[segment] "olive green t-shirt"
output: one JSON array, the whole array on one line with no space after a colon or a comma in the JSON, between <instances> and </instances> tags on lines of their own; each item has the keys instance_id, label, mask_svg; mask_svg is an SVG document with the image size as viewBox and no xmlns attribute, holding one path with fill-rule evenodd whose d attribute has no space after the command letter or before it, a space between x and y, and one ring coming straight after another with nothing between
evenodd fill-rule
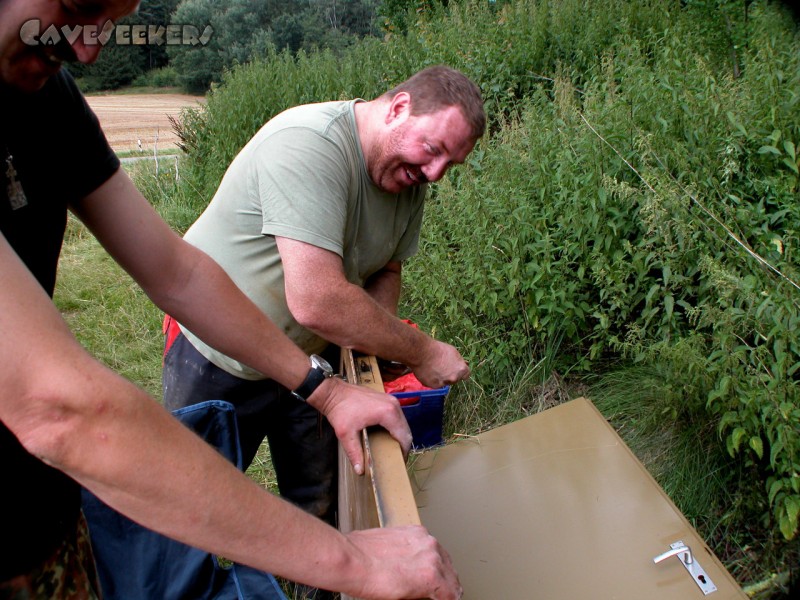
<instances>
[{"instance_id":1,"label":"olive green t-shirt","mask_svg":"<svg viewBox=\"0 0 800 600\"><path fill-rule=\"evenodd\" d=\"M285 296L283 269L274 236L295 239L336 253L342 257L347 281L362 287L368 278L391 261L404 261L417 251L426 186L409 189L399 194L386 193L377 188L368 176L357 133L353 101L305 105L289 109L270 120L245 146L231 164L209 206L185 235L186 240L204 251L217 261L239 287L283 331L307 353L321 352L328 343L298 324L288 309ZM188 340L210 361L231 374L247 379L264 378L260 373L212 349L183 327ZM341 311L347 308L332 306L330 311Z\"/></svg>"}]
</instances>

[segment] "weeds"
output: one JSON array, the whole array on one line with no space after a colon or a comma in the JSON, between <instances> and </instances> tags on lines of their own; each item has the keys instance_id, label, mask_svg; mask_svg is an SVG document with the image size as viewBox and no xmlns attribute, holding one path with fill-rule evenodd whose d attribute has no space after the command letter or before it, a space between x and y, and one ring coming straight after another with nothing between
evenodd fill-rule
<instances>
[{"instance_id":1,"label":"weeds","mask_svg":"<svg viewBox=\"0 0 800 600\"><path fill-rule=\"evenodd\" d=\"M800 217L800 124L800 52L796 25L771 2L748 2L746 16L731 2L508 2L497 8L467 0L417 13L404 34L391 33L386 41L367 40L336 58L326 54L267 54L257 63L235 69L210 96L205 113L186 113L181 130L189 154L177 182L165 173L136 179L177 230L183 231L204 208L234 154L269 117L294 104L359 96L371 98L428 63L447 62L475 79L487 97L491 134L479 143L469 160L436 186L427 206L420 253L405 266L403 313L439 338L457 345L473 368L473 379L450 392L447 433L469 435L538 410L546 401L538 399L567 373L570 382L592 373L590 394L738 578L762 596L785 588L796 575L800 510L800 401L797 390L800 349L798 337L797 254ZM69 237L79 255L93 256L78 235ZM61 302L68 314L81 306L76 299Z\"/></svg>"}]
</instances>

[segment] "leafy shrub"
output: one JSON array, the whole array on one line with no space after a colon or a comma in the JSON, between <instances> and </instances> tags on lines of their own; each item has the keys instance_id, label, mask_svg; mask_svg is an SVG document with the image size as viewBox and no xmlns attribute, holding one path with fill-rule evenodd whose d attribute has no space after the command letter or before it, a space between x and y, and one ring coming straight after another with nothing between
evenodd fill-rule
<instances>
[{"instance_id":1,"label":"leafy shrub","mask_svg":"<svg viewBox=\"0 0 800 600\"><path fill-rule=\"evenodd\" d=\"M178 75L173 66L161 67L163 68L153 69L145 72L139 76L132 82L132 86L137 87L153 87L158 88L177 87L179 83Z\"/></svg>"},{"instance_id":2,"label":"leafy shrub","mask_svg":"<svg viewBox=\"0 0 800 600\"><path fill-rule=\"evenodd\" d=\"M747 23L736 21L736 36L746 35L746 45L737 49L737 72L731 65L726 27L707 20L726 16L707 3L646 3L618 1L509 2L497 11L484 2L464 1L444 9L430 2L402 36L393 32L383 44L369 39L336 57L327 52L292 55L269 49L257 63L234 68L209 96L206 112L187 114L181 131L190 156L182 185L201 211L233 156L261 125L277 112L301 103L359 96L371 98L426 65L443 62L463 70L482 87L490 113L491 131L467 161L436 187L427 207L421 253L407 265L406 308L424 328L458 345L474 368L474 383L492 397L549 349L559 348L556 367L561 373L599 371L622 362L674 371L665 381L676 382L691 372L692 383L664 397L666 416L717 427L726 450L746 464L744 487L757 483L777 529L788 539L796 535L800 508L797 309L798 171L800 60L796 27L769 2L749 2ZM480 411L478 428L500 413ZM755 499L747 509L760 516L762 505Z\"/></svg>"},{"instance_id":3,"label":"leafy shrub","mask_svg":"<svg viewBox=\"0 0 800 600\"><path fill-rule=\"evenodd\" d=\"M566 66L552 73L552 84L540 82L519 104L519 113L477 149L466 167L453 173L427 207L422 253L407 267L410 308L427 314L431 324L446 339L458 340L472 364L492 366L474 373L485 389L514 377L518 365L532 363L541 348L558 340L561 371L602 370L608 361L622 359L674 369L676 381L696 371L695 383L664 399L666 410L678 420L715 422L731 455L740 456L760 483L778 529L788 539L797 534L800 505L800 441L798 397L797 270L793 259L797 238L799 57L795 30L767 6L751 12L750 53L742 56L746 68L735 81L728 63L710 56L689 19L675 18L670 36L652 33L637 41L619 36L582 75L580 89ZM693 353L675 352L692 339ZM758 500L749 509L761 511Z\"/></svg>"}]
</instances>

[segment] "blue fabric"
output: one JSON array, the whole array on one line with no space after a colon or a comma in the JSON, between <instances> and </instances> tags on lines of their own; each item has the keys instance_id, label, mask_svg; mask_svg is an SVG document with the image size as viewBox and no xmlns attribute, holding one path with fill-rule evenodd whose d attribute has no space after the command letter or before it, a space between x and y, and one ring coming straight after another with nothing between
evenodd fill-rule
<instances>
[{"instance_id":1,"label":"blue fabric","mask_svg":"<svg viewBox=\"0 0 800 600\"><path fill-rule=\"evenodd\" d=\"M87 490L83 490L83 511L89 525L92 544L105 600L286 600L273 575L238 564L223 568L213 555L172 540L138 525L107 506ZM237 467L241 468L241 457L234 407L229 403L217 400L204 402L174 411L176 417L199 434Z\"/></svg>"}]
</instances>

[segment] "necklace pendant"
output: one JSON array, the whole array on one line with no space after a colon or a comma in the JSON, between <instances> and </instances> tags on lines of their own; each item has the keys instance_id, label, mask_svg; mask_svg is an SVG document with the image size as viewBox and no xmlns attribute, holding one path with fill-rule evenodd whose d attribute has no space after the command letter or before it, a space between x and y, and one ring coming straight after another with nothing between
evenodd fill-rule
<instances>
[{"instance_id":1,"label":"necklace pendant","mask_svg":"<svg viewBox=\"0 0 800 600\"><path fill-rule=\"evenodd\" d=\"M12 162L13 158L9 153L6 158L7 167L6 174L8 182L7 187L7 194L12 210L16 210L27 205L28 202L21 184L16 178L17 173Z\"/></svg>"}]
</instances>

